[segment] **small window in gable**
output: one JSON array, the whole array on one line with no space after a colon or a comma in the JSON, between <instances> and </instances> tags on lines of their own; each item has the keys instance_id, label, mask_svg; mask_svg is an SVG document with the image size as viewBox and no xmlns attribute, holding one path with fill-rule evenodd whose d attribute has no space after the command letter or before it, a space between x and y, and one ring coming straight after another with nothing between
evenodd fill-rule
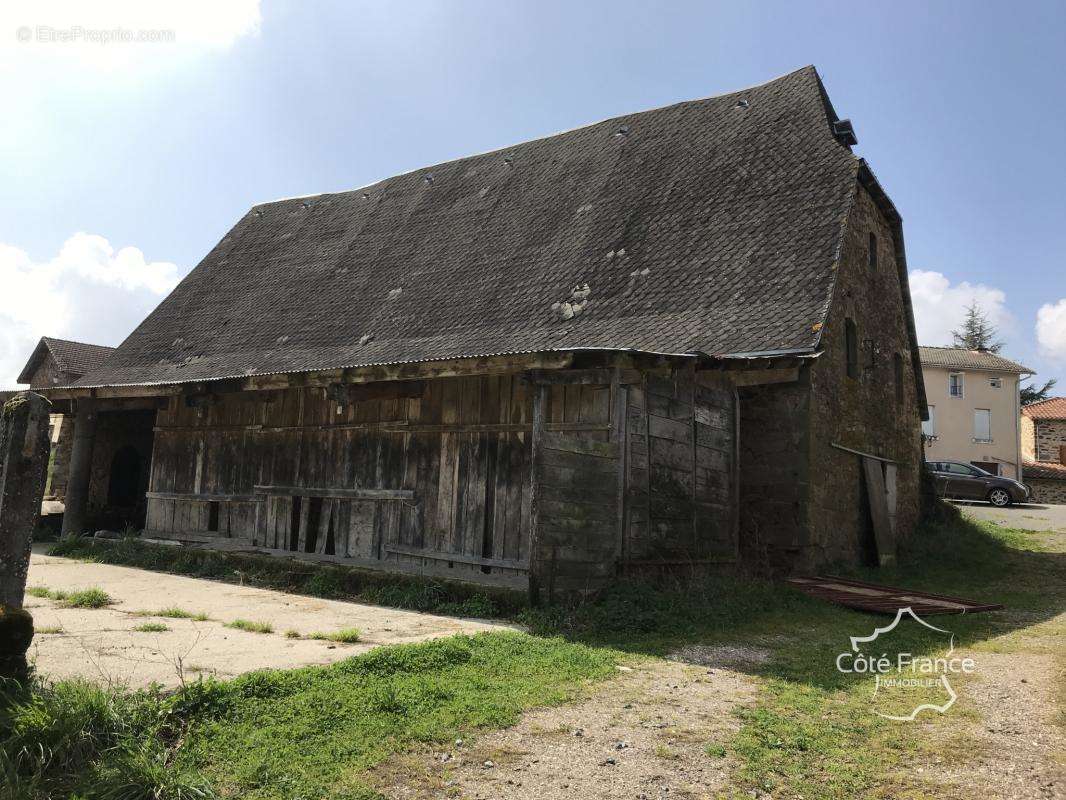
<instances>
[{"instance_id":1,"label":"small window in gable","mask_svg":"<svg viewBox=\"0 0 1066 800\"><path fill-rule=\"evenodd\" d=\"M868 250L868 257L869 267L875 270L878 264L877 241L877 237L873 232L869 233Z\"/></svg>"},{"instance_id":2,"label":"small window in gable","mask_svg":"<svg viewBox=\"0 0 1066 800\"><path fill-rule=\"evenodd\" d=\"M997 389L1001 388L1002 384L1001 378L997 377L993 377L989 379L989 384L991 388Z\"/></svg>"},{"instance_id":3,"label":"small window in gable","mask_svg":"<svg viewBox=\"0 0 1066 800\"><path fill-rule=\"evenodd\" d=\"M856 379L859 377L859 353L857 331L854 321L849 318L845 319L845 335L847 376Z\"/></svg>"}]
</instances>

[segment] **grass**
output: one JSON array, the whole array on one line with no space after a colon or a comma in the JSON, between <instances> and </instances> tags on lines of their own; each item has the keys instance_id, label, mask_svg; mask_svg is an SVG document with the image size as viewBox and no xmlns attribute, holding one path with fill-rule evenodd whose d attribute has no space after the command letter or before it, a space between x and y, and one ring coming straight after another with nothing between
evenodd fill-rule
<instances>
[{"instance_id":1,"label":"grass","mask_svg":"<svg viewBox=\"0 0 1066 800\"><path fill-rule=\"evenodd\" d=\"M268 634L273 632L273 628L271 624L265 622L242 619L237 619L227 623L226 622L224 627L262 634Z\"/></svg>"},{"instance_id":2,"label":"grass","mask_svg":"<svg viewBox=\"0 0 1066 800\"><path fill-rule=\"evenodd\" d=\"M166 624L158 622L147 622L133 628L133 630L138 632L153 633L166 632L171 629Z\"/></svg>"},{"instance_id":3,"label":"grass","mask_svg":"<svg viewBox=\"0 0 1066 800\"><path fill-rule=\"evenodd\" d=\"M61 606L70 608L97 609L105 607L114 603L113 598L99 587L92 587L84 589L71 591L53 590L42 586L28 587L26 593L34 597L50 599L58 602Z\"/></svg>"},{"instance_id":4,"label":"grass","mask_svg":"<svg viewBox=\"0 0 1066 800\"><path fill-rule=\"evenodd\" d=\"M290 639L300 639L301 637L300 632L294 629L287 629L284 634L285 638Z\"/></svg>"},{"instance_id":5,"label":"grass","mask_svg":"<svg viewBox=\"0 0 1066 800\"><path fill-rule=\"evenodd\" d=\"M63 628L59 626L43 626L34 628L34 634L45 635L58 634L63 633Z\"/></svg>"},{"instance_id":6,"label":"grass","mask_svg":"<svg viewBox=\"0 0 1066 800\"><path fill-rule=\"evenodd\" d=\"M346 628L335 631L327 632L317 632L309 634L308 638L316 640L324 640L342 643L356 643L360 641L361 631L356 628Z\"/></svg>"},{"instance_id":7,"label":"grass","mask_svg":"<svg viewBox=\"0 0 1066 800\"><path fill-rule=\"evenodd\" d=\"M206 613L198 612L194 613L178 607L169 607L153 611L140 611L134 612L134 616L149 616L176 619L186 619L203 622L211 619Z\"/></svg>"},{"instance_id":8,"label":"grass","mask_svg":"<svg viewBox=\"0 0 1066 800\"><path fill-rule=\"evenodd\" d=\"M380 648L327 667L251 673L227 682L208 679L191 683L168 696L157 691L123 692L74 681L38 685L14 693L0 708L0 752L8 754L0 772L0 797L19 799L75 796L89 798L209 798L209 791L250 800L280 800L297 797L352 800L377 796L366 782L366 771L409 745L453 741L473 729L511 725L525 709L569 701L589 683L614 674L617 654L564 641L504 632Z\"/></svg>"},{"instance_id":9,"label":"grass","mask_svg":"<svg viewBox=\"0 0 1066 800\"><path fill-rule=\"evenodd\" d=\"M730 786L736 793L827 800L843 797L935 797L914 770L935 743L949 743L962 760L975 748L963 728L973 714L963 703L949 715L924 718L922 724L903 728L870 713L870 679L838 673L834 656L848 647L850 636L867 632L881 619L810 599L783 585L736 575L687 582L627 583L609 588L592 601L540 609L494 606L530 626L535 636L501 633L382 648L331 666L252 674L224 683L208 680L189 684L172 696L118 693L108 702L125 709L125 727L100 746L86 744L77 768L46 766L41 781L65 782L87 797L99 797L77 782L117 773L109 753L123 753L121 742L142 743L191 787L209 785L224 795L263 800L298 797L352 800L372 796L365 770L411 745L447 741L475 729L511 724L525 708L566 701L590 681L607 678L628 654L662 656L687 643L757 646L772 651L768 662L748 668L760 685L756 702L737 709L739 728L733 736L706 744L706 755L731 771ZM836 569L857 578L1004 603L1005 613L939 618L965 649L1029 649L1036 639L1063 664L1062 626L1052 620L1066 608L1066 560L1061 552L1050 552L1045 537L957 518L926 525L905 545L898 568L877 571ZM917 625L898 627L894 646L923 654L938 646ZM420 584L395 591L405 602L428 589ZM38 780L29 761L16 769L20 780ZM347 580L332 573L316 585L324 592L329 582ZM144 763L129 767L137 776L149 774ZM49 728L40 739L63 736ZM670 759L668 747L657 756Z\"/></svg>"}]
</instances>

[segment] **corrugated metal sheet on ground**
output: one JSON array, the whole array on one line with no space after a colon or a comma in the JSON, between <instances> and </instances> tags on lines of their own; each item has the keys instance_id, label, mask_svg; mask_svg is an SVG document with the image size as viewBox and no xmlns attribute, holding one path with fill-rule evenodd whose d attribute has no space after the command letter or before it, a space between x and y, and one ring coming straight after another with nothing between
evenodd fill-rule
<instances>
[{"instance_id":1,"label":"corrugated metal sheet on ground","mask_svg":"<svg viewBox=\"0 0 1066 800\"><path fill-rule=\"evenodd\" d=\"M900 609L909 607L918 615L957 614L1003 609L1001 604L982 603L977 601L913 590L867 583L830 576L799 576L790 578L786 582L810 596L855 609L877 613L894 614Z\"/></svg>"}]
</instances>

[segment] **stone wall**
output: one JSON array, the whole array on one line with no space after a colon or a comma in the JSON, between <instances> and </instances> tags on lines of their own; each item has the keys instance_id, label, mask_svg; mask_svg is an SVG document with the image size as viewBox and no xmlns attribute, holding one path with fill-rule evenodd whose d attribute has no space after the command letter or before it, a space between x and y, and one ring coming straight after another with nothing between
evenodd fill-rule
<instances>
[{"instance_id":1,"label":"stone wall","mask_svg":"<svg viewBox=\"0 0 1066 800\"><path fill-rule=\"evenodd\" d=\"M1035 420L1035 443L1036 461L1062 463L1062 458L1060 448L1066 444L1066 420Z\"/></svg>"},{"instance_id":2,"label":"stone wall","mask_svg":"<svg viewBox=\"0 0 1066 800\"><path fill-rule=\"evenodd\" d=\"M920 470L923 458L916 374L912 362L906 315L891 227L869 194L860 188L848 221L828 323L822 331L824 351L811 368L810 472L818 478L812 481L808 509L809 535L798 558L798 565L810 567L838 561L853 563L871 560L873 546L868 504L860 457L836 448L835 444L897 462L897 529L900 540L911 534L920 512ZM857 326L858 368L856 377L848 376L845 328L847 318ZM869 264L869 234L874 233L878 250L876 267ZM902 377L902 385L897 387L897 371Z\"/></svg>"},{"instance_id":3,"label":"stone wall","mask_svg":"<svg viewBox=\"0 0 1066 800\"><path fill-rule=\"evenodd\" d=\"M1038 503L1066 504L1066 480L1057 480L1042 478L1026 478L1026 482L1031 488L1033 492L1031 501Z\"/></svg>"},{"instance_id":4,"label":"stone wall","mask_svg":"<svg viewBox=\"0 0 1066 800\"><path fill-rule=\"evenodd\" d=\"M62 414L52 414L50 418L50 436L51 450L49 467L48 480L45 491L45 498L62 501L65 497L69 476L69 466L73 440L73 418Z\"/></svg>"}]
</instances>

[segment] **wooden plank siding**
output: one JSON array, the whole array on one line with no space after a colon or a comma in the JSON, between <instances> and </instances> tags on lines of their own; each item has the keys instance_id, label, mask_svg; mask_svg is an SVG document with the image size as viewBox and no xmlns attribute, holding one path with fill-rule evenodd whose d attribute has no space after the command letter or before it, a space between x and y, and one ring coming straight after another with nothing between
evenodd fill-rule
<instances>
[{"instance_id":1,"label":"wooden plank siding","mask_svg":"<svg viewBox=\"0 0 1066 800\"><path fill-rule=\"evenodd\" d=\"M176 397L158 414L147 526L150 535L190 540L233 538L264 549L439 568L442 563L459 578L523 575L528 563L529 498L532 389L517 375L486 375L419 381L417 391L404 382L337 393L325 387L220 394L195 407Z\"/></svg>"},{"instance_id":2,"label":"wooden plank siding","mask_svg":"<svg viewBox=\"0 0 1066 800\"><path fill-rule=\"evenodd\" d=\"M627 425L626 533L622 547L622 563L635 566L662 565L691 562L726 562L736 560L739 556L736 517L737 462L736 395L732 383L721 375L677 369L669 374L646 373L643 385L629 387Z\"/></svg>"},{"instance_id":3,"label":"wooden plank siding","mask_svg":"<svg viewBox=\"0 0 1066 800\"><path fill-rule=\"evenodd\" d=\"M728 557L735 549L733 488L735 404L732 387L694 378L695 373L614 369L459 376L361 387L321 386L171 398L158 413L148 501L147 535L231 546L477 582L519 585L535 572L548 593L594 588L614 575L621 560ZM534 394L543 393L542 425L534 448Z\"/></svg>"}]
</instances>

